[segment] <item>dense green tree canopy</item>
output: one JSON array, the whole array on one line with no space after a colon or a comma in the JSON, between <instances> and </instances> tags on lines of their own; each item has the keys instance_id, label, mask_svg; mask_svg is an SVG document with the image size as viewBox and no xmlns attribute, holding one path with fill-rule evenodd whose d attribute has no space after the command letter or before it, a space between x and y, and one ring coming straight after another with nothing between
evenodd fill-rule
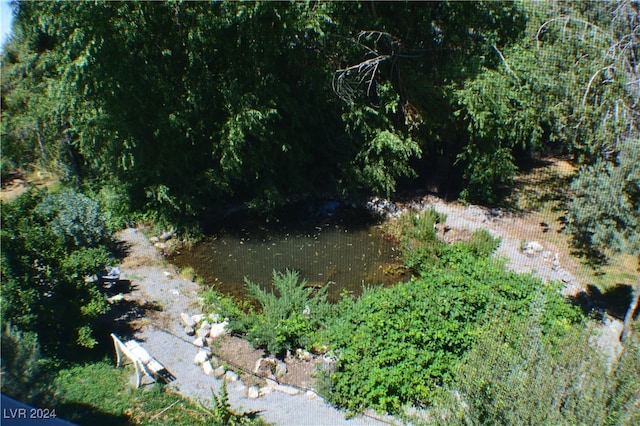
<instances>
[{"instance_id":1,"label":"dense green tree canopy","mask_svg":"<svg viewBox=\"0 0 640 426\"><path fill-rule=\"evenodd\" d=\"M579 165L601 167L632 157L621 152L638 149L637 11L629 1L547 4L524 2L168 2L16 2L13 35L2 58L2 171L37 162L96 196L114 219L137 211L176 223L218 214L227 204L242 202L265 209L307 196L352 195L360 191L390 194L408 177L420 184L442 171L436 165L444 163L446 184L467 200L494 203L515 174L521 160L548 153L568 155ZM575 230L586 236L584 228L579 200L574 207ZM612 173L597 173L604 187ZM575 195L584 200L588 193L580 189ZM638 185L623 178L625 188ZM634 207L632 222L640 216Z\"/></svg>"}]
</instances>

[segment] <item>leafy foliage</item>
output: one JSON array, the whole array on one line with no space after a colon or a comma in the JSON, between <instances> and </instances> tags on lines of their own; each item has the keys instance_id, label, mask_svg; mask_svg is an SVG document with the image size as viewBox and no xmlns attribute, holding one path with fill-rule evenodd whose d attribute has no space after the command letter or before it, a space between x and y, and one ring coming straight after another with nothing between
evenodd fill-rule
<instances>
[{"instance_id":1,"label":"leafy foliage","mask_svg":"<svg viewBox=\"0 0 640 426\"><path fill-rule=\"evenodd\" d=\"M1 341L2 346L1 361L2 372L1 376L3 393L19 401L38 407L50 407L55 401L54 393L52 384L53 376L50 370L51 366L42 357L36 335L32 333L23 333L5 322L2 330Z\"/></svg>"},{"instance_id":2,"label":"leafy foliage","mask_svg":"<svg viewBox=\"0 0 640 426\"><path fill-rule=\"evenodd\" d=\"M600 160L593 165L582 169L571 185L574 198L569 209L570 229L578 246L601 255L609 251L619 251L629 253L640 253L640 147L637 141L628 141L621 149L615 162ZM599 209L595 206L607 206Z\"/></svg>"},{"instance_id":3,"label":"leafy foliage","mask_svg":"<svg viewBox=\"0 0 640 426\"><path fill-rule=\"evenodd\" d=\"M452 386L442 393L444 400L437 405L428 424L573 424L631 425L637 423L640 417L636 399L639 390L638 373L631 365L639 356L637 344L629 346L611 369L606 360L589 342L592 329L581 324L568 328L559 339L550 341L541 332L539 317L534 306L530 317L523 319L509 316L507 320L491 321L478 337L478 342L459 365Z\"/></svg>"},{"instance_id":4,"label":"leafy foliage","mask_svg":"<svg viewBox=\"0 0 640 426\"><path fill-rule=\"evenodd\" d=\"M581 317L578 310L564 302L552 286L545 286L533 277L505 271L503 265L487 256L498 244L488 233L477 233L471 243L457 243L449 247L435 240L433 228L434 212L428 212L423 216L411 216L418 229L407 230L409 235L422 235L427 237L418 250L414 244L409 254L417 252L423 254L413 267L419 269L419 276L406 283L391 288L368 292L355 302L345 299L326 333L331 348L339 357L338 370L332 375L328 398L334 403L356 412L368 407L385 412L396 413L406 404L426 405L433 402L439 387L450 382L462 357L474 346L479 327L501 312L516 318L528 315L530 306L538 297L545 297L549 301L542 312L540 322L543 332L552 338Z\"/></svg>"},{"instance_id":5,"label":"leafy foliage","mask_svg":"<svg viewBox=\"0 0 640 426\"><path fill-rule=\"evenodd\" d=\"M36 332L46 353L78 343L82 346L91 347L97 342L91 337L91 322L108 310L108 304L94 282L89 282L84 279L102 270L112 261L111 255L103 244L108 238L95 203L83 196L67 191L55 194L48 194L43 191L29 191L8 204L2 203L2 274L3 278L2 317L3 322L10 322L23 331Z\"/></svg>"},{"instance_id":6,"label":"leafy foliage","mask_svg":"<svg viewBox=\"0 0 640 426\"><path fill-rule=\"evenodd\" d=\"M234 411L229 403L226 382L223 381L221 389L217 395L212 388L212 408L208 408L201 404L198 405L200 409L209 416L208 420L213 421L213 424L218 425L227 425L231 426L244 425L254 425L263 424L263 422L256 420L256 413L238 413Z\"/></svg>"},{"instance_id":7,"label":"leafy foliage","mask_svg":"<svg viewBox=\"0 0 640 426\"><path fill-rule=\"evenodd\" d=\"M258 285L246 280L249 289L250 295L261 306L261 312L250 314L248 321L247 337L255 346L263 347L273 354L282 354L285 350L308 346L313 343L312 338L314 331L320 327L329 308L326 298L327 286L315 292L313 288L305 288L306 281L300 281L297 272L287 270L283 273L273 272L273 292L267 292Z\"/></svg>"}]
</instances>

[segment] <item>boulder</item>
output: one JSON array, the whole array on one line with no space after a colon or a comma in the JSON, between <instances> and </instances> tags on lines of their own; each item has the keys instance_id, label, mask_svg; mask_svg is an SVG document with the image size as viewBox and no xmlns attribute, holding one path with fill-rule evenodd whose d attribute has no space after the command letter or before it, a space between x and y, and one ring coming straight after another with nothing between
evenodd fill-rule
<instances>
[{"instance_id":1,"label":"boulder","mask_svg":"<svg viewBox=\"0 0 640 426\"><path fill-rule=\"evenodd\" d=\"M201 350L199 350L194 359L194 363L197 365L201 365L207 361L209 360L209 354L207 351Z\"/></svg>"},{"instance_id":2,"label":"boulder","mask_svg":"<svg viewBox=\"0 0 640 426\"><path fill-rule=\"evenodd\" d=\"M292 386L279 384L275 386L274 390L291 396L296 395L300 393L299 389Z\"/></svg>"},{"instance_id":3,"label":"boulder","mask_svg":"<svg viewBox=\"0 0 640 426\"><path fill-rule=\"evenodd\" d=\"M287 368L286 363L282 362L283 361L276 360L275 371L275 377L280 378L287 374Z\"/></svg>"},{"instance_id":4,"label":"boulder","mask_svg":"<svg viewBox=\"0 0 640 426\"><path fill-rule=\"evenodd\" d=\"M210 357L210 361L214 367L216 367L220 366L220 361L218 357L211 355Z\"/></svg>"},{"instance_id":5,"label":"boulder","mask_svg":"<svg viewBox=\"0 0 640 426\"><path fill-rule=\"evenodd\" d=\"M216 338L226 334L226 327L230 324L226 320L221 323L217 323L212 325L210 330L208 335L212 338Z\"/></svg>"},{"instance_id":6,"label":"boulder","mask_svg":"<svg viewBox=\"0 0 640 426\"><path fill-rule=\"evenodd\" d=\"M247 393L247 398L252 399L257 399L260 395L260 389L256 386L252 386L248 388Z\"/></svg>"},{"instance_id":7,"label":"boulder","mask_svg":"<svg viewBox=\"0 0 640 426\"><path fill-rule=\"evenodd\" d=\"M273 390L273 388L269 386L264 386L266 387L261 387L259 390L259 396L261 397L270 394Z\"/></svg>"},{"instance_id":8,"label":"boulder","mask_svg":"<svg viewBox=\"0 0 640 426\"><path fill-rule=\"evenodd\" d=\"M214 374L214 370L213 366L210 361L206 360L202 365L203 371L205 375L210 375Z\"/></svg>"},{"instance_id":9,"label":"boulder","mask_svg":"<svg viewBox=\"0 0 640 426\"><path fill-rule=\"evenodd\" d=\"M185 326L195 328L196 324L196 321L193 320L191 316L185 313L181 313L180 316L180 317L182 321Z\"/></svg>"},{"instance_id":10,"label":"boulder","mask_svg":"<svg viewBox=\"0 0 640 426\"><path fill-rule=\"evenodd\" d=\"M224 367L222 366L220 366L216 368L215 369L213 372L214 377L218 378L222 378L225 375L226 371Z\"/></svg>"},{"instance_id":11,"label":"boulder","mask_svg":"<svg viewBox=\"0 0 640 426\"><path fill-rule=\"evenodd\" d=\"M528 243L527 243L525 247L525 251L532 253L537 253L541 252L545 249L544 248L542 244L536 241L532 241Z\"/></svg>"},{"instance_id":12,"label":"boulder","mask_svg":"<svg viewBox=\"0 0 640 426\"><path fill-rule=\"evenodd\" d=\"M276 365L276 360L271 358L261 358L256 361L254 372L255 374L262 377L272 377L272 374L275 369Z\"/></svg>"},{"instance_id":13,"label":"boulder","mask_svg":"<svg viewBox=\"0 0 640 426\"><path fill-rule=\"evenodd\" d=\"M196 334L198 338L204 339L209 336L209 331L208 329L204 329L200 328L194 333Z\"/></svg>"},{"instance_id":14,"label":"boulder","mask_svg":"<svg viewBox=\"0 0 640 426\"><path fill-rule=\"evenodd\" d=\"M201 321L205 318L205 315L203 314L195 314L191 316L192 320L196 323L200 322Z\"/></svg>"},{"instance_id":15,"label":"boulder","mask_svg":"<svg viewBox=\"0 0 640 426\"><path fill-rule=\"evenodd\" d=\"M198 337L193 342L194 345L198 347L204 347L205 345L204 340L202 338Z\"/></svg>"},{"instance_id":16,"label":"boulder","mask_svg":"<svg viewBox=\"0 0 640 426\"><path fill-rule=\"evenodd\" d=\"M158 236L158 239L162 241L166 241L172 238L174 234L174 231L167 231L165 232L164 232Z\"/></svg>"},{"instance_id":17,"label":"boulder","mask_svg":"<svg viewBox=\"0 0 640 426\"><path fill-rule=\"evenodd\" d=\"M301 349L297 349L296 352L296 357L301 360L308 361L312 360L313 357L312 356L308 351Z\"/></svg>"},{"instance_id":18,"label":"boulder","mask_svg":"<svg viewBox=\"0 0 640 426\"><path fill-rule=\"evenodd\" d=\"M204 329L209 330L211 327L211 325L206 319L201 323L200 328L200 329Z\"/></svg>"},{"instance_id":19,"label":"boulder","mask_svg":"<svg viewBox=\"0 0 640 426\"><path fill-rule=\"evenodd\" d=\"M238 374L234 372L229 370L224 374L224 380L228 382L235 382L239 379Z\"/></svg>"},{"instance_id":20,"label":"boulder","mask_svg":"<svg viewBox=\"0 0 640 426\"><path fill-rule=\"evenodd\" d=\"M196 334L194 328L192 327L186 326L184 330L186 335L190 336L194 336Z\"/></svg>"}]
</instances>

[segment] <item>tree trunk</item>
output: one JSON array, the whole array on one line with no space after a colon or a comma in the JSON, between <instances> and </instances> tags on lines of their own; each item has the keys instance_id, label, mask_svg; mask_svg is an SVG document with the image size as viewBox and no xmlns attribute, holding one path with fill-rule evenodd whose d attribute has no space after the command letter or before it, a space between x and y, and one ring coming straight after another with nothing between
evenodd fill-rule
<instances>
[{"instance_id":1,"label":"tree trunk","mask_svg":"<svg viewBox=\"0 0 640 426\"><path fill-rule=\"evenodd\" d=\"M622 333L620 339L623 342L631 335L632 331L632 326L633 316L637 308L640 301L640 277L632 295L632 298L624 319L624 324Z\"/></svg>"}]
</instances>

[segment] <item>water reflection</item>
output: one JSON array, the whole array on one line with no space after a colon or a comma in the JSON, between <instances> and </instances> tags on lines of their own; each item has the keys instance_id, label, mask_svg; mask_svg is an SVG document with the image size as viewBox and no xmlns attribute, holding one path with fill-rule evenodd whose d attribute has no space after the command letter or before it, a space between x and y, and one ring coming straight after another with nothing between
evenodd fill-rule
<instances>
[{"instance_id":1,"label":"water reflection","mask_svg":"<svg viewBox=\"0 0 640 426\"><path fill-rule=\"evenodd\" d=\"M335 301L344 289L357 295L361 292L363 285L394 284L403 278L393 272L398 270L392 266L400 263L398 253L392 243L386 240L378 226L363 211L342 209L337 211L316 215L314 220L299 221L290 225L268 226L241 219L227 227L219 230L191 249L171 259L179 267L192 266L198 275L204 278L206 284L213 285L221 292L241 297L246 294L245 277L265 287L269 286L273 271L295 270L314 287L329 286L329 297Z\"/></svg>"}]
</instances>

